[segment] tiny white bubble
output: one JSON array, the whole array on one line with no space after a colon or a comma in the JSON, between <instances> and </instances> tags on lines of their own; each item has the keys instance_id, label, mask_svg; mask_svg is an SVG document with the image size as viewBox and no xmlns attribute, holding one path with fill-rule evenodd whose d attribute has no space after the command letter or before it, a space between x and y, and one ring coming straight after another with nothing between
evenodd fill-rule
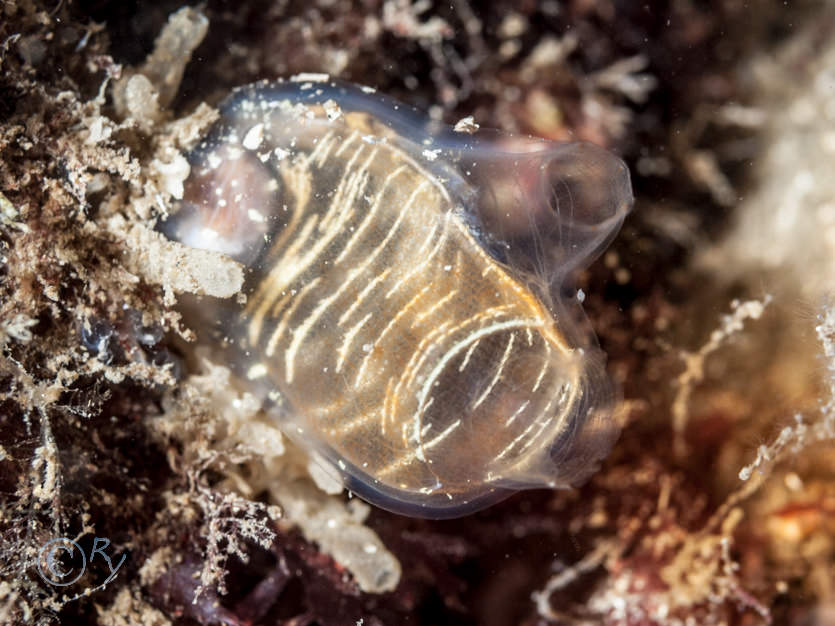
<instances>
[{"instance_id":1,"label":"tiny white bubble","mask_svg":"<svg viewBox=\"0 0 835 626\"><path fill-rule=\"evenodd\" d=\"M264 138L264 123L259 123L249 129L244 138L242 144L247 150L255 150L260 146Z\"/></svg>"}]
</instances>

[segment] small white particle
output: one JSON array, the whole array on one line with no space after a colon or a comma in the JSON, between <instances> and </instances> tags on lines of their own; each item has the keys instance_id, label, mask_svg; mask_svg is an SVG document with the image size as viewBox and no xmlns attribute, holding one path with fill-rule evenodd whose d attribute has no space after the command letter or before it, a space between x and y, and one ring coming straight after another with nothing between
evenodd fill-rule
<instances>
[{"instance_id":1,"label":"small white particle","mask_svg":"<svg viewBox=\"0 0 835 626\"><path fill-rule=\"evenodd\" d=\"M363 547L363 551L368 554L373 554L377 552L378 550L377 546L373 544L367 544Z\"/></svg>"},{"instance_id":2,"label":"small white particle","mask_svg":"<svg viewBox=\"0 0 835 626\"><path fill-rule=\"evenodd\" d=\"M346 464L341 459L337 461L337 464L342 471L345 471L346 469Z\"/></svg>"},{"instance_id":3,"label":"small white particle","mask_svg":"<svg viewBox=\"0 0 835 626\"><path fill-rule=\"evenodd\" d=\"M264 136L264 123L259 123L248 130L244 138L242 144L247 150L256 150L262 143Z\"/></svg>"},{"instance_id":4,"label":"small white particle","mask_svg":"<svg viewBox=\"0 0 835 626\"><path fill-rule=\"evenodd\" d=\"M367 343L362 346L363 351L366 353L370 353L373 349L373 345L371 343Z\"/></svg>"},{"instance_id":5,"label":"small white particle","mask_svg":"<svg viewBox=\"0 0 835 626\"><path fill-rule=\"evenodd\" d=\"M249 368L246 375L249 380L254 380L262 377L266 375L267 371L266 366L262 363L258 363Z\"/></svg>"},{"instance_id":6,"label":"small white particle","mask_svg":"<svg viewBox=\"0 0 835 626\"><path fill-rule=\"evenodd\" d=\"M247 213L248 217L251 221L261 223L266 222L266 217L256 209L249 209Z\"/></svg>"},{"instance_id":7,"label":"small white particle","mask_svg":"<svg viewBox=\"0 0 835 626\"><path fill-rule=\"evenodd\" d=\"M453 130L456 132L471 134L475 133L480 127L474 120L473 116L468 116L459 120L454 126Z\"/></svg>"},{"instance_id":8,"label":"small white particle","mask_svg":"<svg viewBox=\"0 0 835 626\"><path fill-rule=\"evenodd\" d=\"M300 73L291 77L289 81L296 82L304 82L308 81L317 82L327 82L330 78L328 74L322 73Z\"/></svg>"},{"instance_id":9,"label":"small white particle","mask_svg":"<svg viewBox=\"0 0 835 626\"><path fill-rule=\"evenodd\" d=\"M436 160L442 151L439 149L432 150L426 149L421 153L427 160L432 161Z\"/></svg>"},{"instance_id":10,"label":"small white particle","mask_svg":"<svg viewBox=\"0 0 835 626\"><path fill-rule=\"evenodd\" d=\"M452 267L451 265L446 265L443 267L444 271L448 272L451 271Z\"/></svg>"},{"instance_id":11,"label":"small white particle","mask_svg":"<svg viewBox=\"0 0 835 626\"><path fill-rule=\"evenodd\" d=\"M578 289L577 294L577 298L580 303L584 302L586 296L583 290L582 289Z\"/></svg>"},{"instance_id":12,"label":"small white particle","mask_svg":"<svg viewBox=\"0 0 835 626\"><path fill-rule=\"evenodd\" d=\"M342 115L342 111L335 101L331 100L327 100L323 105L324 110L329 121L334 121Z\"/></svg>"}]
</instances>

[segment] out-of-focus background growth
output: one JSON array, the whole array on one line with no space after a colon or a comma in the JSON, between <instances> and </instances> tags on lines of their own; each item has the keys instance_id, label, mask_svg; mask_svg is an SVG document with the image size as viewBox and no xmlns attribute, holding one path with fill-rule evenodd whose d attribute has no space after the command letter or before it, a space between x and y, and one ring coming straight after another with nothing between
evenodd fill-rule
<instances>
[{"instance_id":1,"label":"out-of-focus background growth","mask_svg":"<svg viewBox=\"0 0 835 626\"><path fill-rule=\"evenodd\" d=\"M453 625L642 624L835 624L835 2L713 0L625 1L211 0L188 7L177 1L0 0L0 621L4 624ZM215 106L234 85L303 72L325 73L374 87L450 123L472 114L477 124L561 140L585 138L621 154L631 168L637 203L615 243L579 281L588 314L622 391L623 435L599 473L579 490L528 492L466 519L436 522L394 516L347 497L265 418L256 399L237 388L229 369L202 352L184 354L193 334L176 313L177 295L194 292L228 298L240 287L240 268L222 257L172 244L153 231L155 219L173 208L189 170L184 155L217 116ZM39 572L42 545L61 536L77 542L53 565L68 573L85 551L87 568L73 585L51 585ZM115 578L104 584L121 555L127 555Z\"/></svg>"}]
</instances>

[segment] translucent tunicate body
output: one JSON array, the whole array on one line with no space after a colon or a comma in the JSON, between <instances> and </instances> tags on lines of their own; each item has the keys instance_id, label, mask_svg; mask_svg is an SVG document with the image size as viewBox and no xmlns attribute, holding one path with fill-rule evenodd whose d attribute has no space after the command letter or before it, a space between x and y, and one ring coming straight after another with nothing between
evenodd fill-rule
<instances>
[{"instance_id":1,"label":"translucent tunicate body","mask_svg":"<svg viewBox=\"0 0 835 626\"><path fill-rule=\"evenodd\" d=\"M189 306L189 319L204 340L214 341L243 380L269 404L285 432L317 456L352 491L376 505L399 513L436 518L461 516L484 507L522 488L571 486L594 471L619 434L611 414L615 396L599 350L570 287L571 275L598 255L616 233L632 202L628 172L622 161L592 144L551 142L490 132L459 133L367 88L326 80L257 83L237 90L221 107L221 119L189 157L191 168L181 209L160 227L166 235L187 245L223 252L248 267L244 302L206 298Z\"/></svg>"}]
</instances>

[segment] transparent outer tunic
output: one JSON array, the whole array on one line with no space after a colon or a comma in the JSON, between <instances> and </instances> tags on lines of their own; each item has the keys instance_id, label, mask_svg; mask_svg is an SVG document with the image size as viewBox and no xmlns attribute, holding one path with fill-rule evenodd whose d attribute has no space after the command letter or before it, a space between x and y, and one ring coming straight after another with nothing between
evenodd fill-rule
<instances>
[{"instance_id":1,"label":"transparent outer tunic","mask_svg":"<svg viewBox=\"0 0 835 626\"><path fill-rule=\"evenodd\" d=\"M189 157L191 171L181 209L159 227L169 237L194 247L221 251L247 266L246 302L205 298L183 303L188 319L205 342L213 342L230 365L274 413L286 434L314 453L352 491L376 505L398 513L435 518L456 517L483 508L519 489L575 485L594 471L619 434L612 415L615 393L570 283L572 274L592 261L615 235L633 202L628 172L622 161L592 144L552 142L485 131L468 134L432 122L412 109L365 88L330 80L259 83L236 90L221 107L221 119Z\"/></svg>"}]
</instances>

